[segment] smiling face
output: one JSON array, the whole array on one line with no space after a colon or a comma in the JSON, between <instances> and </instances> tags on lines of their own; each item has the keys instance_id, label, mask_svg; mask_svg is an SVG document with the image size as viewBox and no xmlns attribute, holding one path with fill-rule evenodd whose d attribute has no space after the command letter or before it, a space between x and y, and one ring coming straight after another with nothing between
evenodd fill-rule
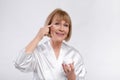
<instances>
[{"instance_id":1,"label":"smiling face","mask_svg":"<svg viewBox=\"0 0 120 80\"><path fill-rule=\"evenodd\" d=\"M65 20L61 20L53 19L52 24L53 25L50 29L50 32L51 38L54 42L55 41L61 42L66 39L69 33L69 25Z\"/></svg>"},{"instance_id":2,"label":"smiling face","mask_svg":"<svg viewBox=\"0 0 120 80\"><path fill-rule=\"evenodd\" d=\"M50 13L50 14L47 18L45 24L45 26L52 25L54 26L50 27L50 31L48 35L47 36L51 37L52 40L61 41L66 40L64 41L69 41L71 37L72 29L72 24L71 19L69 15L66 11L61 10L61 9L58 8L56 9Z\"/></svg>"}]
</instances>

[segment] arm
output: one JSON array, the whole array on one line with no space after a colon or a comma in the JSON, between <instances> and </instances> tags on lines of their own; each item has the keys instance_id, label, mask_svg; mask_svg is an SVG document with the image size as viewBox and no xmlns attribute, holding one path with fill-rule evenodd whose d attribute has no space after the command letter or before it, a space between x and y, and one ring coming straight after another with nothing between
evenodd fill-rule
<instances>
[{"instance_id":1,"label":"arm","mask_svg":"<svg viewBox=\"0 0 120 80\"><path fill-rule=\"evenodd\" d=\"M76 58L76 61L75 68L76 66L75 70L76 76L76 80L85 80L85 78L86 70L83 62L83 58L81 57L80 52L79 54Z\"/></svg>"},{"instance_id":2,"label":"arm","mask_svg":"<svg viewBox=\"0 0 120 80\"><path fill-rule=\"evenodd\" d=\"M78 64L75 70L74 68L74 64L72 63L71 65L70 63L68 67L66 64L62 64L64 71L66 74L67 80L84 80L85 78L86 71L84 65L82 64Z\"/></svg>"},{"instance_id":3,"label":"arm","mask_svg":"<svg viewBox=\"0 0 120 80\"><path fill-rule=\"evenodd\" d=\"M72 63L68 65L64 64L62 64L64 72L65 72L67 79L68 80L76 80L76 76L74 70L74 63Z\"/></svg>"},{"instance_id":4,"label":"arm","mask_svg":"<svg viewBox=\"0 0 120 80\"><path fill-rule=\"evenodd\" d=\"M43 37L44 35L48 34L49 30L49 27L52 25L47 26L42 28L41 28L36 36L25 48L25 49L20 52L18 57L15 62L15 67L22 71L27 72L31 71L35 68L36 64L36 61L35 54L32 53L37 53L38 52L37 47L37 46L39 42Z\"/></svg>"},{"instance_id":5,"label":"arm","mask_svg":"<svg viewBox=\"0 0 120 80\"><path fill-rule=\"evenodd\" d=\"M25 52L28 53L28 54L33 52L37 46L39 42L40 41L42 41L40 40L44 37L43 36L48 34L49 32L49 27L51 27L51 25L41 28L35 38L27 45L25 49L26 49Z\"/></svg>"},{"instance_id":6,"label":"arm","mask_svg":"<svg viewBox=\"0 0 120 80\"><path fill-rule=\"evenodd\" d=\"M36 61L35 54L30 53L32 54L27 54L25 53L25 49L24 49L20 51L19 55L15 61L15 62L14 64L16 68L23 72L29 72L34 70L36 65Z\"/></svg>"},{"instance_id":7,"label":"arm","mask_svg":"<svg viewBox=\"0 0 120 80\"><path fill-rule=\"evenodd\" d=\"M74 56L72 55L73 62L71 65L70 63L68 67L68 63L67 65L63 63L62 66L67 78L67 80L84 80L85 78L86 70L84 66L83 60L81 54L77 51L75 51L77 50L73 51Z\"/></svg>"}]
</instances>

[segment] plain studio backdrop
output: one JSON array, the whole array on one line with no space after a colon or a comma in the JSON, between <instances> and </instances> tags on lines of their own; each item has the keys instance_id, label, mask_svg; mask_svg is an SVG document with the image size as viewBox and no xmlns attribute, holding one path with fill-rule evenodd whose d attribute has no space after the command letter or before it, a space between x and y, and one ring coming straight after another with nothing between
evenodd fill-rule
<instances>
[{"instance_id":1,"label":"plain studio backdrop","mask_svg":"<svg viewBox=\"0 0 120 80\"><path fill-rule=\"evenodd\" d=\"M79 50L83 57L84 61L87 71L86 80L120 80L120 0L0 0L0 80L32 80L32 73L23 73L18 70L14 67L14 60L18 54L20 50L24 48L34 37L37 33L41 26L42 28L44 24L44 22L49 13L56 8L62 8L62 9L67 11L70 15L73 23L73 31L71 40L68 43L73 46L77 49Z\"/></svg>"}]
</instances>

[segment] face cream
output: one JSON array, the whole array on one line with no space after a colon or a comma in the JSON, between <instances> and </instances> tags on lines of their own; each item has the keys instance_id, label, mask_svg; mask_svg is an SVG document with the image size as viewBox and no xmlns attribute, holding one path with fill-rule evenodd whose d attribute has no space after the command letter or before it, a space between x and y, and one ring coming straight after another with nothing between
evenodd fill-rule
<instances>
[{"instance_id":1,"label":"face cream","mask_svg":"<svg viewBox=\"0 0 120 80\"><path fill-rule=\"evenodd\" d=\"M67 64L68 65L73 63L73 60L69 58L66 58L63 60L63 64Z\"/></svg>"}]
</instances>

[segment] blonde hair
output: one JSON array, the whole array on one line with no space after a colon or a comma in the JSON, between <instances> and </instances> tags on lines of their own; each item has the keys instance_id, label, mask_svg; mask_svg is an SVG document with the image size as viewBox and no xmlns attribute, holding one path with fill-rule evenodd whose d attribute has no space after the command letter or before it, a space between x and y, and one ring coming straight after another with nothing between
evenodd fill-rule
<instances>
[{"instance_id":1,"label":"blonde hair","mask_svg":"<svg viewBox=\"0 0 120 80\"><path fill-rule=\"evenodd\" d=\"M72 24L71 19L68 13L65 11L59 8L58 8L54 10L50 13L45 22L45 26L50 25L52 22L54 18L55 18L61 21L61 20L65 20L69 25L69 32L67 37L66 37L65 41L69 41L71 37L72 29ZM48 35L50 38L50 33Z\"/></svg>"}]
</instances>

